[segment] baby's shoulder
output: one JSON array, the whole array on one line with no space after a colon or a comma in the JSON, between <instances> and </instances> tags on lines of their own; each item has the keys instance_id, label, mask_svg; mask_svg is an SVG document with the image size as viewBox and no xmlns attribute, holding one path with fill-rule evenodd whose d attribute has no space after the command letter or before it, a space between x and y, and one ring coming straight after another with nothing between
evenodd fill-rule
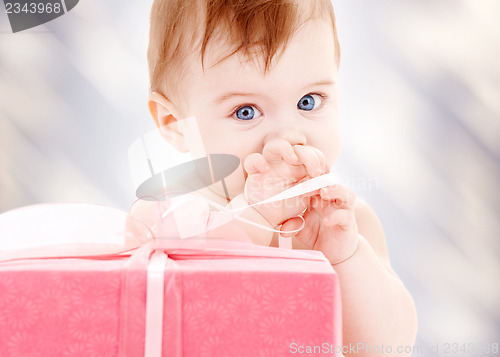
<instances>
[{"instance_id":1,"label":"baby's shoulder","mask_svg":"<svg viewBox=\"0 0 500 357\"><path fill-rule=\"evenodd\" d=\"M372 207L364 200L358 197L356 200L354 211L355 218L358 225L358 229L360 234L365 235L362 233L368 233L368 235L372 235L374 233L383 233L382 226L378 217L376 213Z\"/></svg>"}]
</instances>

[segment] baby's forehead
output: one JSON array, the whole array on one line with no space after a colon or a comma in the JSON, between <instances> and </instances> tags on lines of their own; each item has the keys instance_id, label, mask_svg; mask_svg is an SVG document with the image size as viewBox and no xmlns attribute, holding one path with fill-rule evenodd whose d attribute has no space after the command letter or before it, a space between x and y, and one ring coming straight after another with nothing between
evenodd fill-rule
<instances>
[{"instance_id":1,"label":"baby's forehead","mask_svg":"<svg viewBox=\"0 0 500 357\"><path fill-rule=\"evenodd\" d=\"M257 66L263 72L267 71L274 57L279 57L281 53L287 49L288 44L298 31L310 21L323 20L330 23L331 33L335 32L333 23L329 13L324 7L324 0L305 0L285 2L274 2L274 13L264 8L254 14L245 14L229 11L223 12L212 18L210 13L205 14L205 24L199 24L198 35L198 47L203 68L205 65L206 53L211 52L212 61L211 65L215 65L232 56L237 56L243 65Z\"/></svg>"},{"instance_id":2,"label":"baby's forehead","mask_svg":"<svg viewBox=\"0 0 500 357\"><path fill-rule=\"evenodd\" d=\"M226 38L222 37L216 38L206 47L203 58L199 57L198 65L204 70L216 67L231 61L231 65L239 68L241 72L256 72L264 76L280 61L285 52L289 51L291 42L306 44L311 39L299 36L300 31L305 25L318 21L325 22L321 19L314 19L299 25L295 32L291 34L290 38L275 49L273 53L269 53L265 48L258 44L244 48L239 47L232 43ZM332 49L335 47L332 35L332 40L328 47ZM330 33L333 35L333 29Z\"/></svg>"},{"instance_id":3,"label":"baby's forehead","mask_svg":"<svg viewBox=\"0 0 500 357\"><path fill-rule=\"evenodd\" d=\"M219 47L214 46L214 52L208 52L205 69L201 71L201 63L197 62L199 67L192 71L190 100L217 105L223 102L217 98L227 99L233 97L238 97L242 100L245 95L250 100L256 100L262 104L277 100L282 101L295 98L301 94L314 90L324 92L330 90L337 79L337 70L333 40L333 36L328 31L328 25L321 21L311 21L293 38L283 52L273 58L273 61L267 72L263 71L263 57L256 53L255 62L243 53L237 52L229 56ZM220 60L222 55L226 55L225 60Z\"/></svg>"},{"instance_id":4,"label":"baby's forehead","mask_svg":"<svg viewBox=\"0 0 500 357\"><path fill-rule=\"evenodd\" d=\"M266 75L266 59L264 51L262 49L254 48L250 54L246 51L240 49L237 51L221 42L221 43L214 42L209 51L207 51L202 65L201 60L198 64L201 66L203 71L229 65L234 68L237 67L237 71L241 73L253 72L257 71L260 75ZM271 66L267 69L270 70Z\"/></svg>"}]
</instances>

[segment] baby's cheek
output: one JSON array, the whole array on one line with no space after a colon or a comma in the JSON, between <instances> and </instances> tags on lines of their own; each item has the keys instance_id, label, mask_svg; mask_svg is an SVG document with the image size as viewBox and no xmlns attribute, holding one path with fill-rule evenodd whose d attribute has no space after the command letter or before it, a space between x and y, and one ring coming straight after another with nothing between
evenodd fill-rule
<instances>
[{"instance_id":1,"label":"baby's cheek","mask_svg":"<svg viewBox=\"0 0 500 357\"><path fill-rule=\"evenodd\" d=\"M340 135L332 135L329 139L325 139L321 144L322 148L318 148L324 153L328 167L330 170L338 159L341 151L342 141Z\"/></svg>"}]
</instances>

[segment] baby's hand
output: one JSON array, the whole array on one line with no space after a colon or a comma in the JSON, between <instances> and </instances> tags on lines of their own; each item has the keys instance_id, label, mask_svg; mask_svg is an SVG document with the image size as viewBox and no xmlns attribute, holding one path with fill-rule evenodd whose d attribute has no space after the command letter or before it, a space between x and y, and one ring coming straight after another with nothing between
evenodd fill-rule
<instances>
[{"instance_id":1,"label":"baby's hand","mask_svg":"<svg viewBox=\"0 0 500 357\"><path fill-rule=\"evenodd\" d=\"M318 193L310 198L310 205L303 217L305 221L303 229L294 237L310 249L318 250L322 252L332 264L338 263L348 258L353 254L357 247L358 241L358 230L355 218L354 211L356 200L354 193L340 185L331 185L319 190ZM280 229L283 231L292 231L299 228L303 224L302 219L295 217L285 222ZM283 233L282 236L288 236L293 235Z\"/></svg>"},{"instance_id":2,"label":"baby's hand","mask_svg":"<svg viewBox=\"0 0 500 357\"><path fill-rule=\"evenodd\" d=\"M264 146L262 154L256 153L249 155L244 162L244 167L248 175L245 186L245 198L249 204L257 203L273 196L301 182L322 174L327 171L326 159L320 151L310 146L302 145L292 145L283 139L276 139L269 142ZM270 224L274 227L286 220L303 212L309 204L309 195L300 196L285 200L254 206L256 210L268 220Z\"/></svg>"}]
</instances>

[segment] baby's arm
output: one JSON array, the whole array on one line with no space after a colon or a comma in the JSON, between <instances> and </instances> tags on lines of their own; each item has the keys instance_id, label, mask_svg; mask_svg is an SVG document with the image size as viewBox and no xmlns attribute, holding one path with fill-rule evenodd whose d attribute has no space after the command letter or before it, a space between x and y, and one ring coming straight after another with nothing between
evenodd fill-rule
<instances>
[{"instance_id":1,"label":"baby's arm","mask_svg":"<svg viewBox=\"0 0 500 357\"><path fill-rule=\"evenodd\" d=\"M256 206L261 214L270 220L271 225L275 226L282 223L281 231L292 231L302 226L302 219L293 217L303 210L305 202L307 209L303 215L305 226L294 237L307 248L321 251L333 265L339 277L343 310L343 324L344 345L355 345L359 343L368 346L391 346L396 353L398 346L412 346L416 335L416 314L412 298L390 266L385 237L380 223L374 211L365 203L360 202L351 191L340 185L332 185L307 195L313 197L303 197L306 201L298 201L298 206L292 202L278 202L278 207ZM248 186L250 194L257 194L256 201L264 199L276 192L259 189L259 183L265 182L264 178L275 177L279 173L282 180L300 165L305 169L289 181L291 186L301 181L328 172L322 153L310 147L279 143L273 150L273 155L266 154L266 149L262 155L255 154L255 163L252 168L248 165L249 176L247 180L255 184ZM358 350L356 354L347 351L346 355L366 356L371 354ZM292 160L290 156L290 148L298 155L298 160ZM276 172L264 167L267 162Z\"/></svg>"},{"instance_id":2,"label":"baby's arm","mask_svg":"<svg viewBox=\"0 0 500 357\"><path fill-rule=\"evenodd\" d=\"M411 296L404 285L391 268L384 233L375 212L365 203L355 209L355 216L361 237L356 253L350 258L344 262L334 266L339 277L342 294L342 306L345 322L343 330L344 336L344 344L351 342L353 344L360 342L370 346L387 346L392 346L393 356L409 356L409 353L396 353L398 346L413 346L417 331L417 320L415 307ZM365 356L373 355L373 349L371 354L367 352L347 355Z\"/></svg>"},{"instance_id":3,"label":"baby's arm","mask_svg":"<svg viewBox=\"0 0 500 357\"><path fill-rule=\"evenodd\" d=\"M365 203L357 202L354 194L340 185L333 185L319 191L317 195L311 197L311 204L304 216L306 225L295 237L309 248L322 251L332 264L339 277L342 301L344 346L372 346L371 354L365 350L346 350L345 356L364 356L373 355L373 348L383 345L392 347L392 355L399 356L410 355L404 353L396 354L398 346L412 346L415 340L417 323L415 309L412 298L400 280L391 268L383 230L375 212ZM302 221L294 218L284 223L282 229L289 230L296 228Z\"/></svg>"}]
</instances>

